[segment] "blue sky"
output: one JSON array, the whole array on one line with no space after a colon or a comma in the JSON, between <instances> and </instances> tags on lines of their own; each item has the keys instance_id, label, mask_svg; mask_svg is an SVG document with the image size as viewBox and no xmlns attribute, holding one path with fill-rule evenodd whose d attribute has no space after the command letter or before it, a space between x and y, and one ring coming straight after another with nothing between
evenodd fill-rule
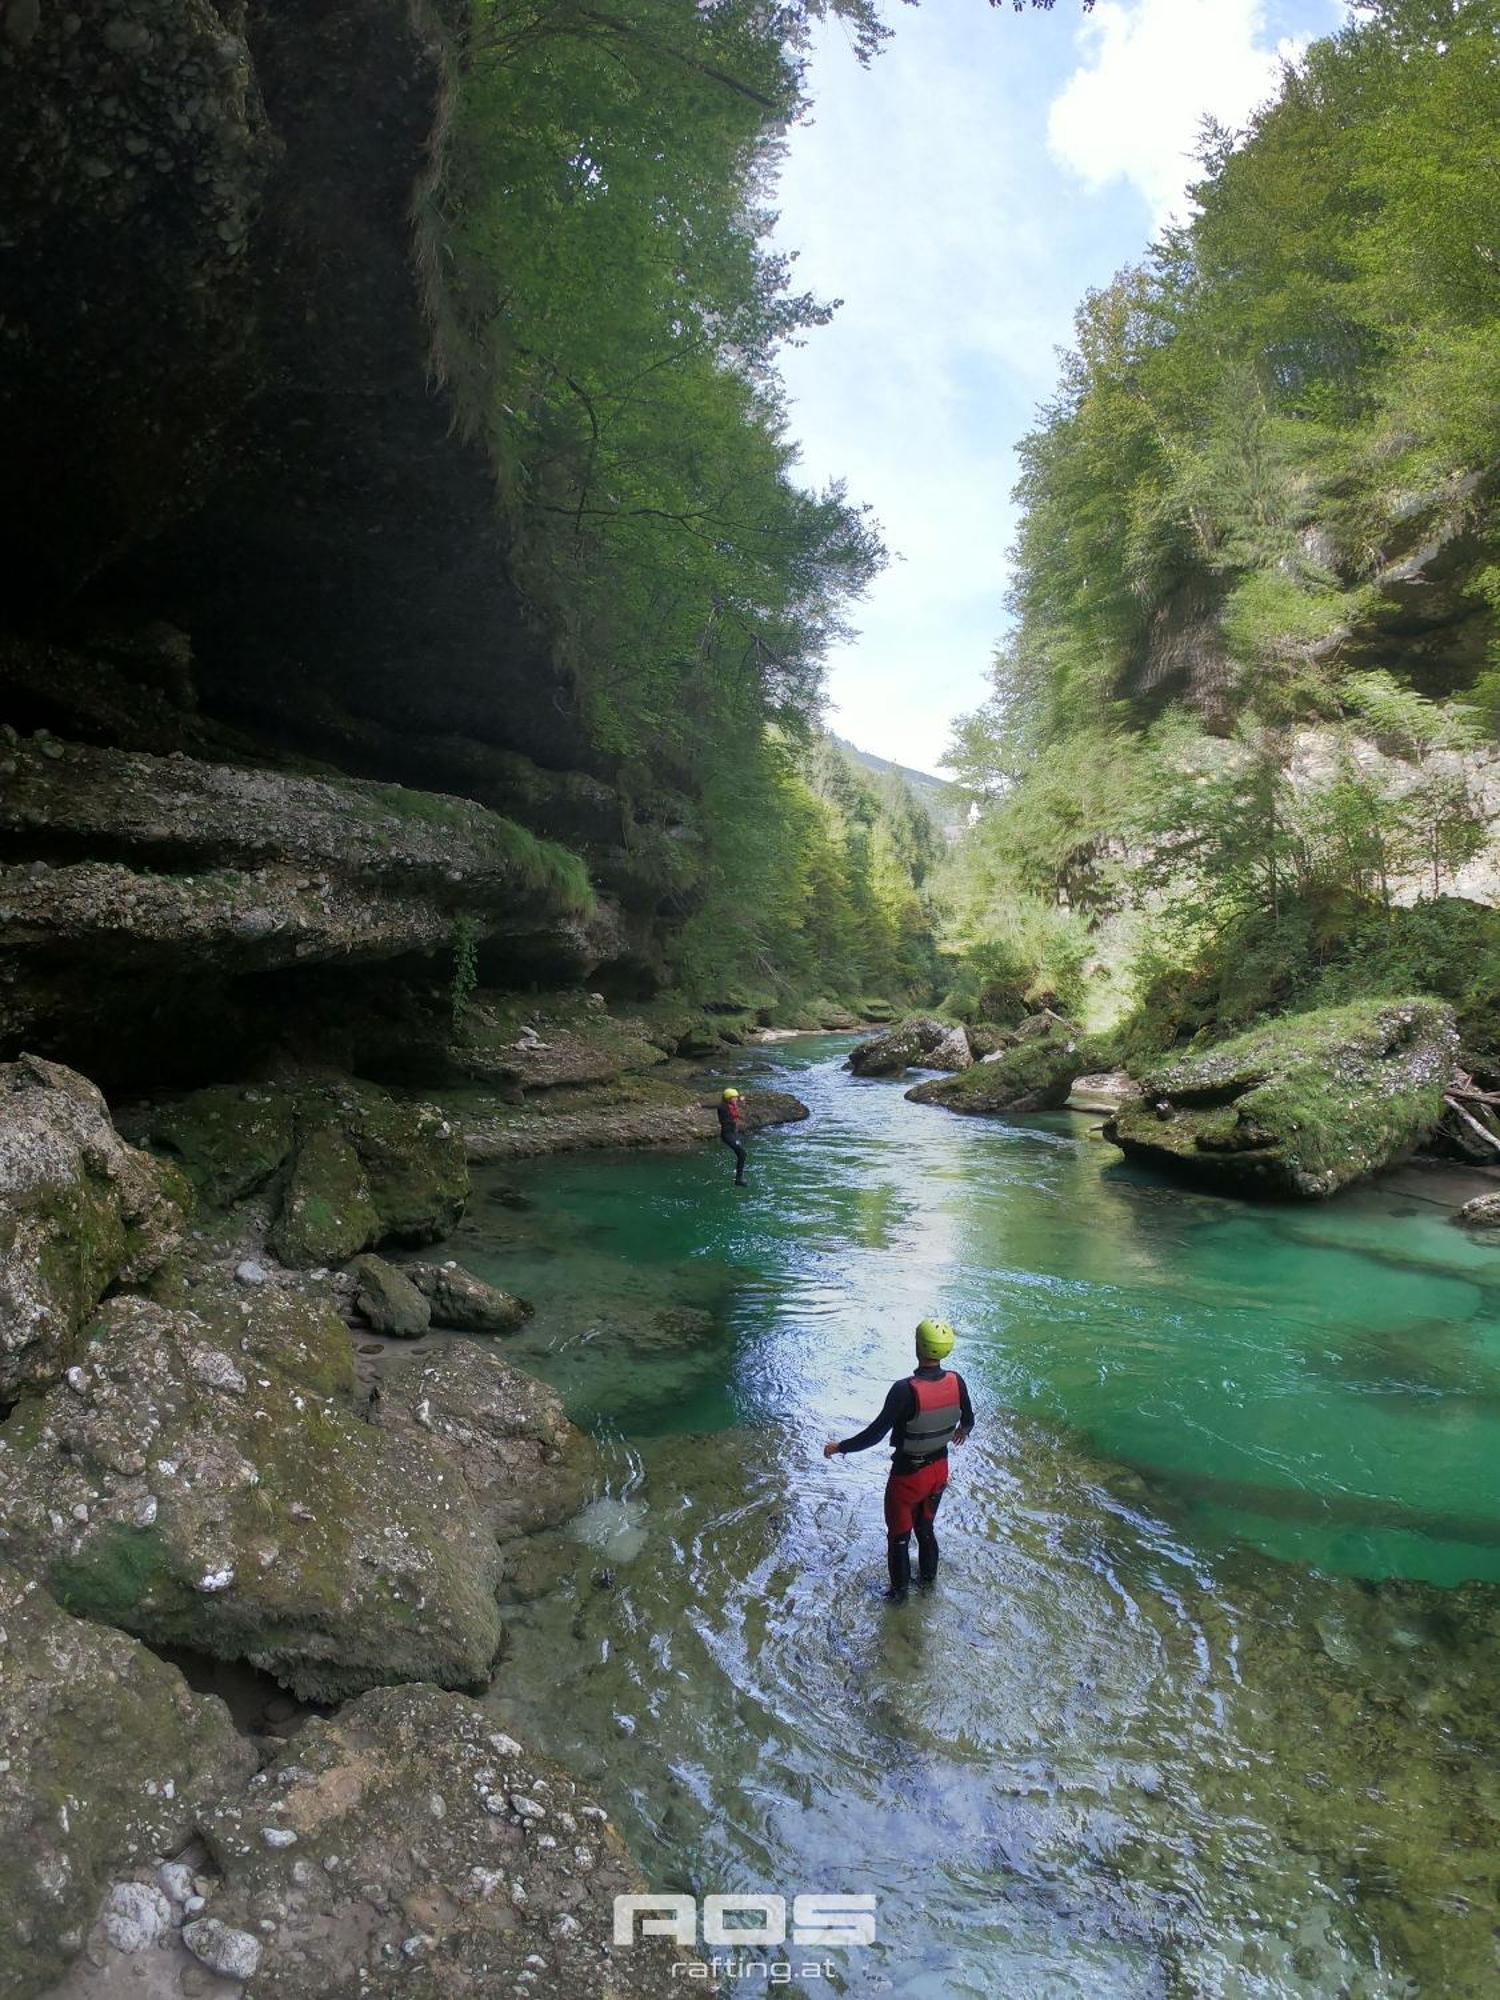
<instances>
[{"instance_id":1,"label":"blue sky","mask_svg":"<svg viewBox=\"0 0 1500 2000\"><path fill-rule=\"evenodd\" d=\"M923 769L939 765L951 718L983 700L992 645L1003 629L1016 444L1056 381L1057 356L1082 293L1138 258L1168 215L1182 212L1193 137L1205 112L1236 125L1274 89L1278 61L1346 17L1334 0L1100 0L1091 16L1064 0L1050 14L993 9L982 0L931 0L888 9L896 37L869 70L860 70L838 25L821 32L812 69L813 120L792 133L780 184L778 245L798 252L795 287L845 301L834 321L782 359L805 478L846 477L852 498L871 503L899 557L856 613L861 636L830 658L829 723L864 748Z\"/></svg>"}]
</instances>

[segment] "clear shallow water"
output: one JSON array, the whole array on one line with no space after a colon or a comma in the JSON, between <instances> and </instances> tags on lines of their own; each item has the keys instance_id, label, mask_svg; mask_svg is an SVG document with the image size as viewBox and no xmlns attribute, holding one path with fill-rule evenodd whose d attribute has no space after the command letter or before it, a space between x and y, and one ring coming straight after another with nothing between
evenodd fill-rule
<instances>
[{"instance_id":1,"label":"clear shallow water","mask_svg":"<svg viewBox=\"0 0 1500 2000\"><path fill-rule=\"evenodd\" d=\"M1080 1120L961 1121L841 1072L833 1040L776 1053L814 1120L753 1145L750 1191L732 1189L726 1154L585 1156L505 1170L534 1204L522 1212L479 1198L461 1250L476 1269L537 1301L537 1320L507 1351L551 1377L605 1445L611 1495L590 1523L595 1546L561 1536L541 1593L512 1613L513 1658L490 1700L604 1787L657 1888L874 1891L881 1899L881 1943L843 1962L843 1991L912 1995L1375 1995L1500 1993L1494 1912L1499 1874L1500 1260L1415 1202L1376 1193L1317 1210L1249 1210L1132 1175ZM908 1359L911 1324L934 1311L954 1320L981 1420L943 1502L945 1569L933 1599L881 1606L883 1454L825 1464L820 1441L864 1422Z\"/></svg>"}]
</instances>

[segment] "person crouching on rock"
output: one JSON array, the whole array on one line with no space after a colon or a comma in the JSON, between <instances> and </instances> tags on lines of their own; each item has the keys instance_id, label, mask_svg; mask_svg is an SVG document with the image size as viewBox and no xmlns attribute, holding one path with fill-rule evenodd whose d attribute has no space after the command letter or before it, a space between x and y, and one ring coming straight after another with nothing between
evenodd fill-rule
<instances>
[{"instance_id":1,"label":"person crouching on rock","mask_svg":"<svg viewBox=\"0 0 1500 2000\"><path fill-rule=\"evenodd\" d=\"M731 1087L724 1090L717 1110L721 1141L735 1152L736 1164L735 1185L745 1185L746 1150L744 1140L743 1112L739 1092Z\"/></svg>"},{"instance_id":2,"label":"person crouching on rock","mask_svg":"<svg viewBox=\"0 0 1500 2000\"><path fill-rule=\"evenodd\" d=\"M894 1452L883 1505L888 1535L889 1602L905 1602L910 1584L910 1537L914 1528L918 1546L920 1585L928 1588L935 1580L940 1556L934 1529L935 1515L948 1478L948 1444L964 1444L974 1425L974 1415L968 1388L961 1375L940 1365L955 1345L956 1333L948 1323L925 1318L916 1328L917 1371L892 1384L880 1413L864 1430L842 1442L830 1440L823 1446L825 1458L862 1451L890 1435Z\"/></svg>"}]
</instances>

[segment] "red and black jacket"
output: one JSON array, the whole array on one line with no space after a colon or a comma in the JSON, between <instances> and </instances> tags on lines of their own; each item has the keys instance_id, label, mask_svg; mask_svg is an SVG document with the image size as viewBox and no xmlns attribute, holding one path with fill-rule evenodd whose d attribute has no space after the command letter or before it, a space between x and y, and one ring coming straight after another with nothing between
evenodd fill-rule
<instances>
[{"instance_id":1,"label":"red and black jacket","mask_svg":"<svg viewBox=\"0 0 1500 2000\"><path fill-rule=\"evenodd\" d=\"M865 1450L890 1435L894 1453L892 1471L899 1473L911 1472L945 1457L948 1444L957 1430L970 1431L975 1419L967 1386L960 1374L932 1362L892 1384L879 1415L866 1428L838 1446L841 1455Z\"/></svg>"}]
</instances>

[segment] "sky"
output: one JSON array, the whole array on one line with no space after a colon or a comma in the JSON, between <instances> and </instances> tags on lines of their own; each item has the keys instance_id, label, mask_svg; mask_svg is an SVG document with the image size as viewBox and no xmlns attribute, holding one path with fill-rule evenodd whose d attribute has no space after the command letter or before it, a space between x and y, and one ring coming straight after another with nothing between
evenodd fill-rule
<instances>
[{"instance_id":1,"label":"sky","mask_svg":"<svg viewBox=\"0 0 1500 2000\"><path fill-rule=\"evenodd\" d=\"M793 288L844 301L831 324L782 356L805 480L846 479L851 499L870 504L897 558L854 612L860 636L830 655L828 723L862 748L920 769L939 769L952 718L984 700L992 648L1004 630L1016 445L1052 392L1078 300L1142 254L1166 220L1186 215L1195 137L1205 114L1236 127L1275 90L1280 63L1346 17L1336 0L1101 0L1087 16L1074 0L1022 16L979 0L927 0L887 9L896 36L868 69L860 68L838 23L821 30L811 67L812 118L792 132L778 194L777 247L797 252Z\"/></svg>"}]
</instances>

